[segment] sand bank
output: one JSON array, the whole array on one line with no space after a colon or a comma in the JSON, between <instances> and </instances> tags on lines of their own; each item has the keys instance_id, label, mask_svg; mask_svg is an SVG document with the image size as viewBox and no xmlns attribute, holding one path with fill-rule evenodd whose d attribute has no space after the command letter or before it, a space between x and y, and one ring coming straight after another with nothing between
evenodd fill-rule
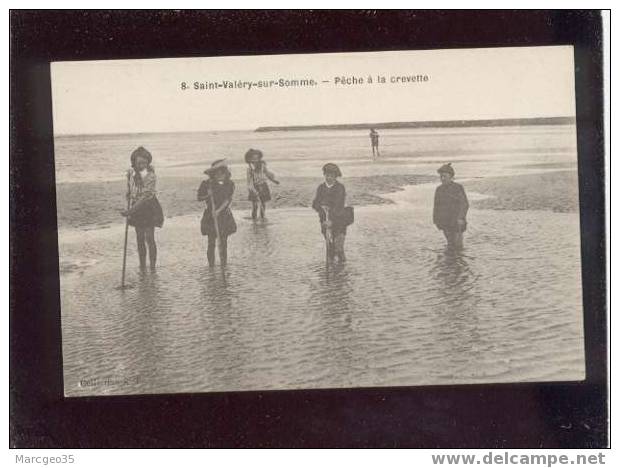
<instances>
[{"instance_id":1,"label":"sand bank","mask_svg":"<svg viewBox=\"0 0 620 468\"><path fill-rule=\"evenodd\" d=\"M493 196L490 198L472 201L472 207L480 209L513 210L541 210L559 212L578 212L579 208L578 183L578 176L576 171L559 171L516 176L498 177L468 181L464 183L466 190Z\"/></svg>"},{"instance_id":2,"label":"sand bank","mask_svg":"<svg viewBox=\"0 0 620 468\"><path fill-rule=\"evenodd\" d=\"M120 181L96 183L76 183L58 184L57 189L57 207L59 228L99 228L123 221L119 213L125 205L125 183ZM411 175L383 175L343 178L347 191L347 204L355 205L390 204L390 200L381 197L376 194L399 191L403 186L431 182L435 177ZM196 192L201 182L202 178L170 177L161 177L158 182L159 199L163 207L166 218L199 212L203 209L203 203L196 201ZM281 178L279 187L272 184L272 200L269 204L270 208L310 207L317 187L321 182L321 178L301 177ZM235 179L236 189L233 201L233 209L250 209L245 181Z\"/></svg>"}]
</instances>

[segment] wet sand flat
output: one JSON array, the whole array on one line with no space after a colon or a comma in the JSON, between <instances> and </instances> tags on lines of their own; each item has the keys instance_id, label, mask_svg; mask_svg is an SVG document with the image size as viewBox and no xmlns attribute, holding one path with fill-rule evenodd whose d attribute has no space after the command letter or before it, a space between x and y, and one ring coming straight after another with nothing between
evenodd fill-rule
<instances>
[{"instance_id":1,"label":"wet sand flat","mask_svg":"<svg viewBox=\"0 0 620 468\"><path fill-rule=\"evenodd\" d=\"M499 177L469 181L464 184L466 189L491 196L482 200L475 201L473 205L479 208L507 210L548 210L556 212L570 212L577 213L579 209L578 178L577 172L573 170L515 176Z\"/></svg>"},{"instance_id":2,"label":"wet sand flat","mask_svg":"<svg viewBox=\"0 0 620 468\"><path fill-rule=\"evenodd\" d=\"M487 178L467 181L465 185L467 189L491 196L488 200L474 202L479 208L520 210L532 209L565 212L574 212L578 210L578 188L576 171L556 171L547 173ZM124 207L124 182L116 182L59 184L57 188L58 208L58 222L60 228L82 227L93 228L115 224L123 221L118 212ZM437 181L435 176L421 174L383 175L345 178L347 190L348 203L354 206L391 203L389 199L380 195L401 190L402 186ZM202 178L162 177L159 181L159 198L167 218L188 214L201 210L202 204L195 201L195 195ZM290 177L281 179L281 186L271 185L272 200L269 204L270 208L310 207L317 185L321 183L321 178ZM233 205L238 209L250 209L245 181L236 180L236 189Z\"/></svg>"},{"instance_id":3,"label":"wet sand flat","mask_svg":"<svg viewBox=\"0 0 620 468\"><path fill-rule=\"evenodd\" d=\"M58 223L60 228L83 227L93 228L115 224L124 221L119 214L125 203L126 183L119 180L99 183L93 182L59 184L57 188ZM405 175L379 175L363 177L351 177L346 179L348 203L352 205L385 204L391 201L376 194L397 191L404 185L423 183L433 181L435 177L427 175L403 174ZM204 177L159 177L158 182L158 196L167 218L201 211L204 204L196 201L196 192ZM280 179L281 185L271 184L272 200L268 206L272 208L297 207L310 207L317 187L322 181L321 177L287 177ZM237 178L233 206L238 209L250 209L251 204L248 200L247 183Z\"/></svg>"}]
</instances>

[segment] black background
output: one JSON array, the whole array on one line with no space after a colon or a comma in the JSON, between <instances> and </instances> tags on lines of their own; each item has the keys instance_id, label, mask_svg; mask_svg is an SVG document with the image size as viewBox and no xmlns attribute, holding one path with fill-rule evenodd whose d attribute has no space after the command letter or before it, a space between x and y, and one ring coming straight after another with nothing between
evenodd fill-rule
<instances>
[{"instance_id":1,"label":"black background","mask_svg":"<svg viewBox=\"0 0 620 468\"><path fill-rule=\"evenodd\" d=\"M597 11L276 11L14 11L10 13L11 38L10 95L11 128L10 169L10 447L21 447L456 447L606 447L607 425L603 147L601 19ZM449 48L570 44L575 46L584 312L585 316L587 380L581 383L517 384L165 395L63 399L58 259L49 61L78 60Z\"/></svg>"}]
</instances>

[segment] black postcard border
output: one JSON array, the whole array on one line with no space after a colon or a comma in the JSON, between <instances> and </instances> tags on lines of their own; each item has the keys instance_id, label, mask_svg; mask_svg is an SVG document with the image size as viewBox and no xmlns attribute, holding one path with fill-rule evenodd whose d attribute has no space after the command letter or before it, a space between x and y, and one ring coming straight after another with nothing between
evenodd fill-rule
<instances>
[{"instance_id":1,"label":"black postcard border","mask_svg":"<svg viewBox=\"0 0 620 468\"><path fill-rule=\"evenodd\" d=\"M10 20L10 448L145 447L402 447L435 448L594 448L607 446L607 364L602 56L602 27L600 11L460 10L232 11L96 11L12 10ZM72 398L63 398L59 286L50 77L49 65L51 61L303 53L518 46L573 45L575 49L583 290L587 378L584 382L315 390Z\"/></svg>"}]
</instances>

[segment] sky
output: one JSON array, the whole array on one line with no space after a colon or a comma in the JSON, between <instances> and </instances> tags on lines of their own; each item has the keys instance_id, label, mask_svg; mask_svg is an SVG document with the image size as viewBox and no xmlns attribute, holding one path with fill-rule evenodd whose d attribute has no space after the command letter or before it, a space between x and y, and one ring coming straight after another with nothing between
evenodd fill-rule
<instances>
[{"instance_id":1,"label":"sky","mask_svg":"<svg viewBox=\"0 0 620 468\"><path fill-rule=\"evenodd\" d=\"M55 135L80 134L167 132L225 130L252 130L260 126L313 125L359 123L575 116L573 47L569 46L533 47L290 55L57 62L51 63L54 131ZM194 90L193 82L280 80L316 80L316 86ZM417 77L426 75L429 80L391 83L391 77ZM336 84L336 77L364 79L363 84ZM385 83L377 83L377 76L385 77ZM367 83L369 75L374 83Z\"/></svg>"}]
</instances>

